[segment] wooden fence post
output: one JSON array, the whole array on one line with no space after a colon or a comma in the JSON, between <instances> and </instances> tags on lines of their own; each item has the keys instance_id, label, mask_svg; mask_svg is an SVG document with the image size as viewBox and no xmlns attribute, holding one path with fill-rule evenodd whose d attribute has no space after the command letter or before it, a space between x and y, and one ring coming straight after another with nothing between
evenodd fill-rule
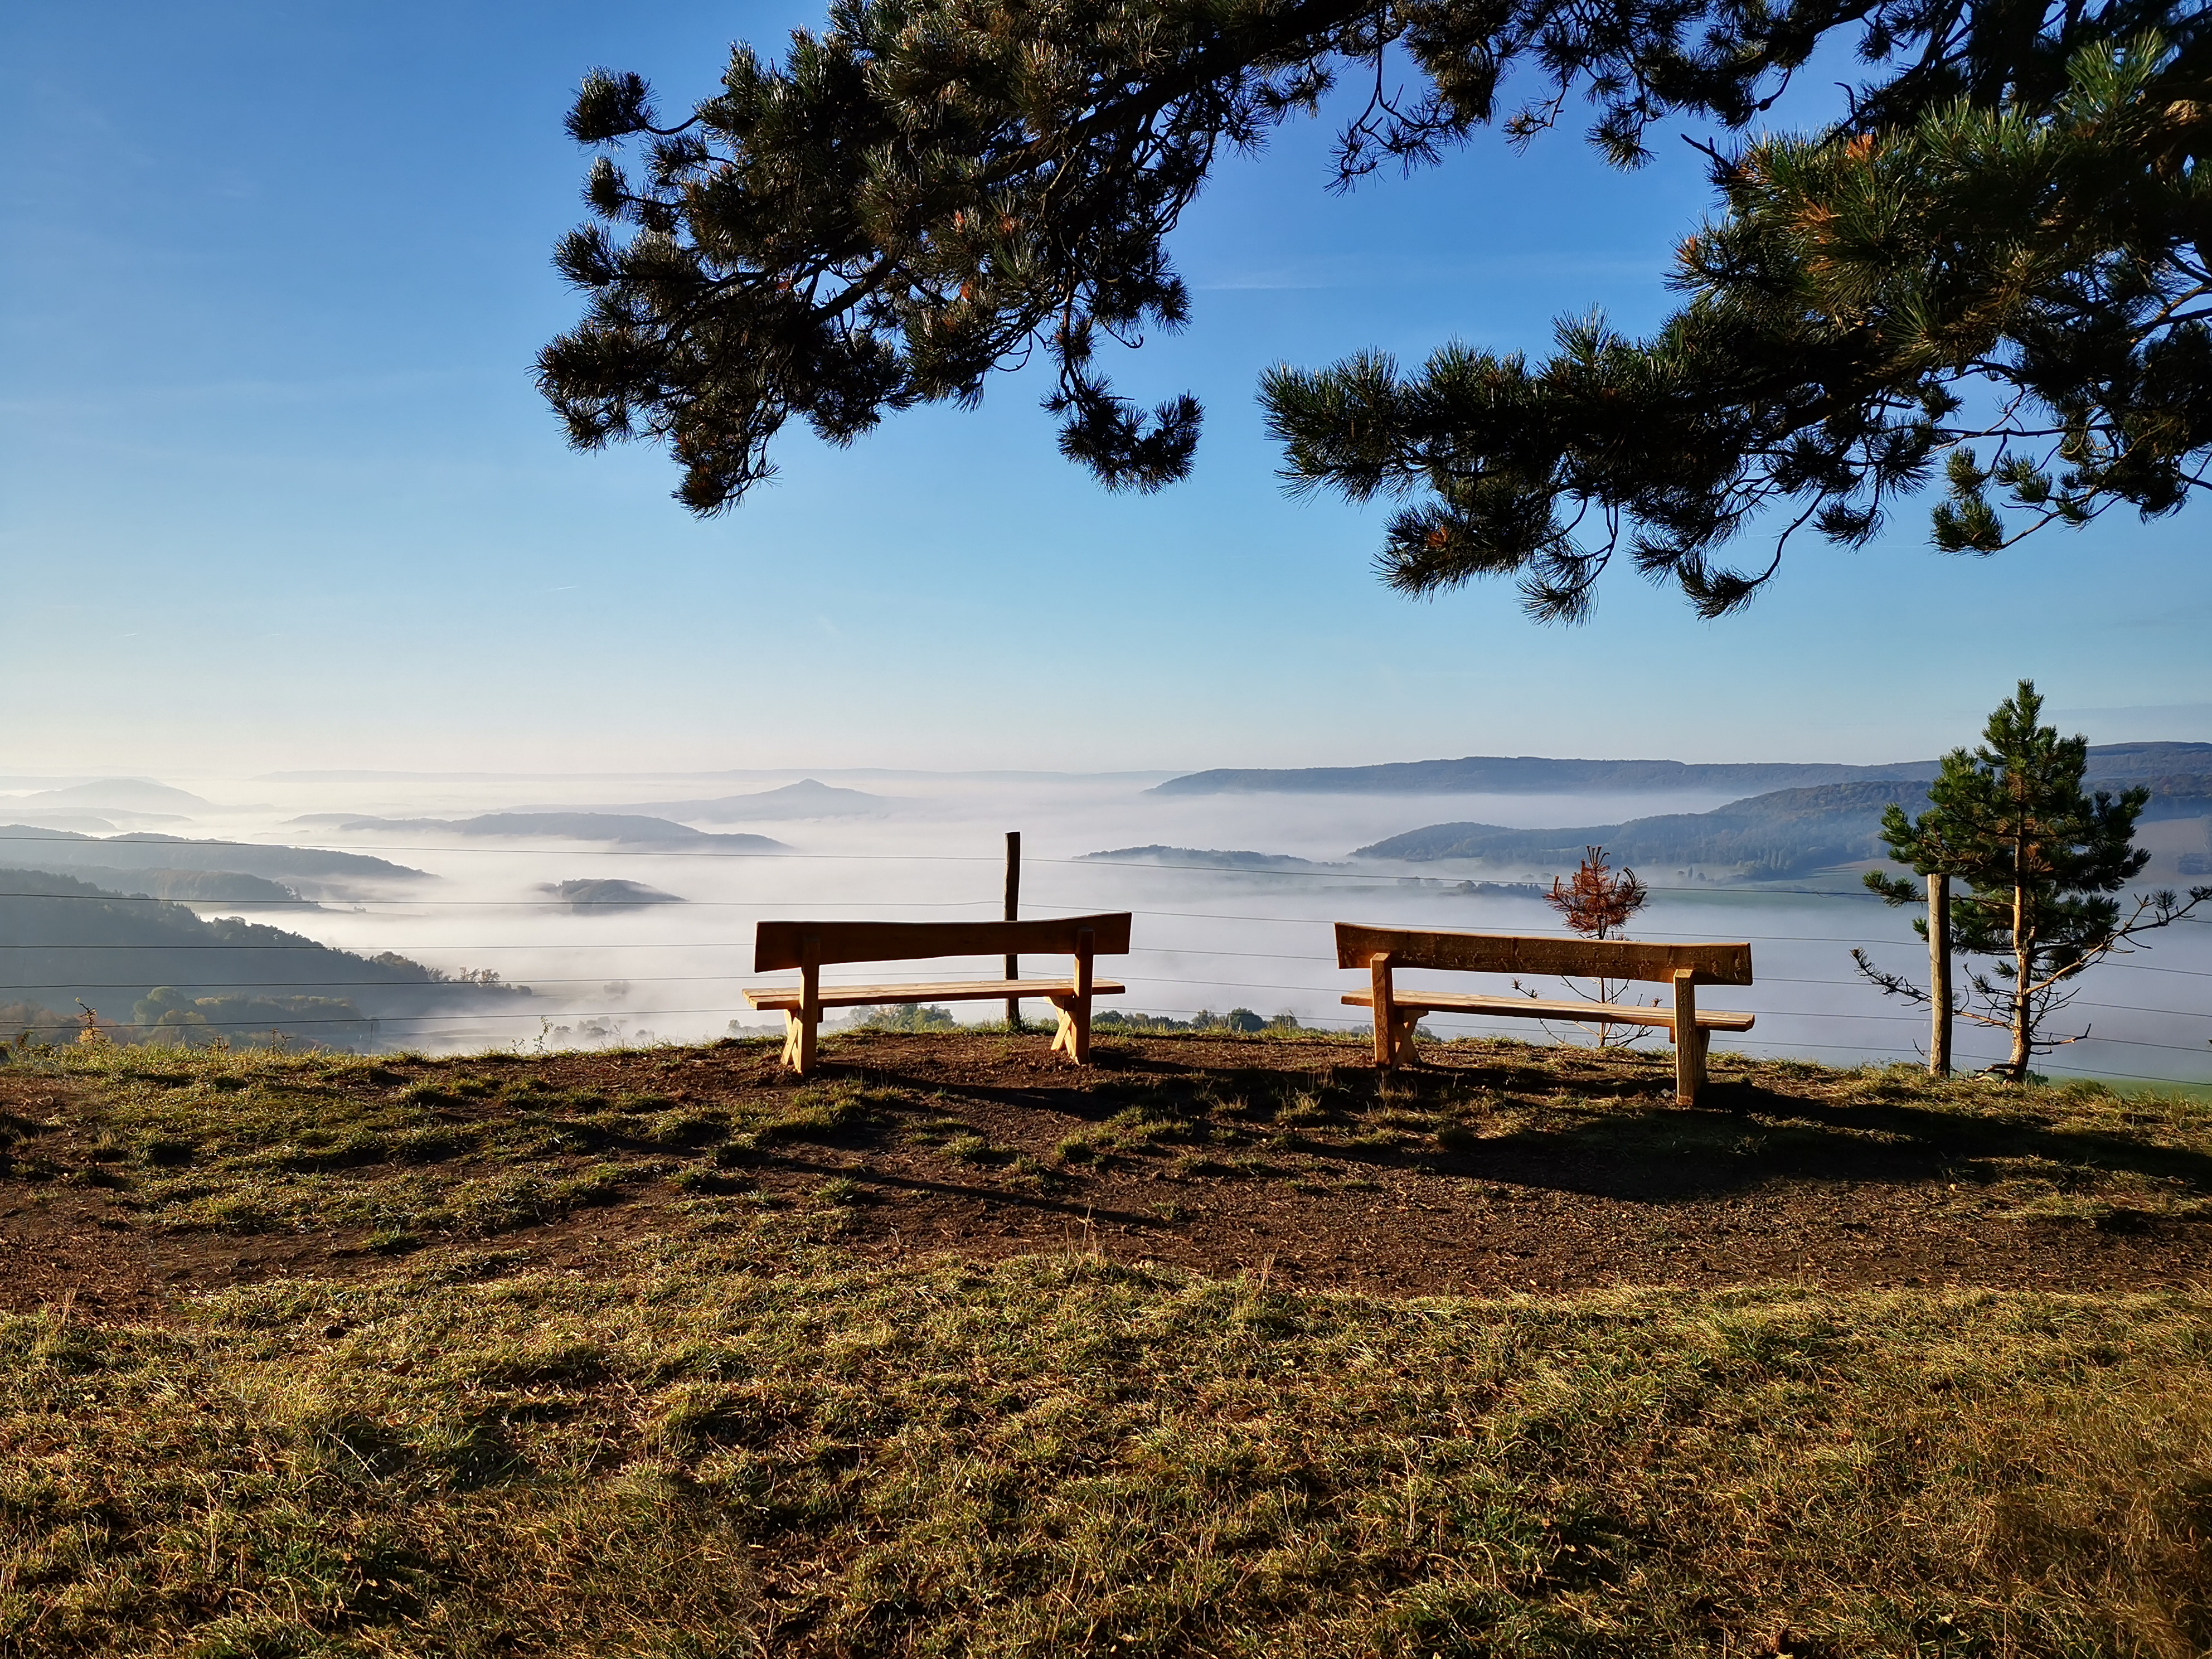
<instances>
[{"instance_id":1,"label":"wooden fence post","mask_svg":"<svg viewBox=\"0 0 2212 1659\"><path fill-rule=\"evenodd\" d=\"M1942 1078L1951 1073L1953 1024L1948 875L1931 873L1927 878L1928 903L1928 933L1930 957L1931 1036L1928 1067L1930 1076Z\"/></svg>"},{"instance_id":2,"label":"wooden fence post","mask_svg":"<svg viewBox=\"0 0 2212 1659\"><path fill-rule=\"evenodd\" d=\"M1021 834L1018 831L1008 831L1006 836L1006 871L1003 919L1010 922L1018 919ZM1006 1023L1010 1030L1018 1031L1023 1028L1019 999L1009 997L1005 1005ZM1018 957L1010 953L1004 958L1005 977L1010 981L1019 978Z\"/></svg>"}]
</instances>

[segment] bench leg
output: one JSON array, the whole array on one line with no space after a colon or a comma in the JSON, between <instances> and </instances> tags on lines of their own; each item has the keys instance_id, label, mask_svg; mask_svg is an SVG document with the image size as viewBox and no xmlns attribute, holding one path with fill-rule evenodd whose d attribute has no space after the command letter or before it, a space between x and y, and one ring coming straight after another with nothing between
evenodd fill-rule
<instances>
[{"instance_id":1,"label":"bench leg","mask_svg":"<svg viewBox=\"0 0 2212 1659\"><path fill-rule=\"evenodd\" d=\"M1091 1006L1089 998L1051 998L1058 1013L1058 1027L1051 1046L1051 1052L1064 1052L1074 1064L1081 1065L1088 1063L1091 1029Z\"/></svg>"},{"instance_id":2,"label":"bench leg","mask_svg":"<svg viewBox=\"0 0 2212 1659\"><path fill-rule=\"evenodd\" d=\"M1059 1012L1059 1024L1052 1047L1054 1052L1065 1052L1072 1062L1079 1066L1088 1062L1090 1043L1092 991L1094 978L1095 938L1091 928L1079 929L1073 951L1073 979L1069 993L1050 999Z\"/></svg>"},{"instance_id":3,"label":"bench leg","mask_svg":"<svg viewBox=\"0 0 2212 1659\"><path fill-rule=\"evenodd\" d=\"M1394 1007L1390 1022L1391 1048L1396 1065L1417 1065L1416 1030L1422 1014L1420 1010L1403 1011Z\"/></svg>"},{"instance_id":4,"label":"bench leg","mask_svg":"<svg viewBox=\"0 0 2212 1659\"><path fill-rule=\"evenodd\" d=\"M1391 954L1381 951L1370 957L1374 1062L1378 1070L1389 1069L1401 1058L1401 1045L1394 996Z\"/></svg>"},{"instance_id":5,"label":"bench leg","mask_svg":"<svg viewBox=\"0 0 2212 1659\"><path fill-rule=\"evenodd\" d=\"M795 1073L805 1077L815 1069L818 1029L823 1013L819 994L820 943L817 937L806 936L801 939L800 962L801 977L799 1006L794 1011L788 1011L785 1061Z\"/></svg>"},{"instance_id":6,"label":"bench leg","mask_svg":"<svg viewBox=\"0 0 2212 1659\"><path fill-rule=\"evenodd\" d=\"M1694 1103L1702 1080L1704 1048L1707 1035L1696 1023L1693 970L1678 969L1672 978L1674 1000L1673 1033L1675 1050L1677 1104L1687 1106Z\"/></svg>"},{"instance_id":7,"label":"bench leg","mask_svg":"<svg viewBox=\"0 0 2212 1659\"><path fill-rule=\"evenodd\" d=\"M782 1054L782 1063L799 1075L806 1075L815 1068L817 1024L807 1019L799 1012L786 1010L787 1032Z\"/></svg>"}]
</instances>

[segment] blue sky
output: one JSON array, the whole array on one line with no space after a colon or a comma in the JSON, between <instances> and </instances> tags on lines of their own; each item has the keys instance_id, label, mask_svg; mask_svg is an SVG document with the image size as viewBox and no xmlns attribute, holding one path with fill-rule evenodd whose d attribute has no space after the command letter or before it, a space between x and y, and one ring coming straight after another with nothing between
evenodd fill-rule
<instances>
[{"instance_id":1,"label":"blue sky","mask_svg":"<svg viewBox=\"0 0 2212 1659\"><path fill-rule=\"evenodd\" d=\"M1938 558L1908 513L1881 546L1854 556L1808 544L1748 615L1709 624L1632 579L1613 581L1592 626L1540 629L1496 586L1409 605L1370 574L1383 510L1285 498L1252 397L1261 368L1380 345L1413 360L1448 337L1540 350L1554 316L1598 304L1630 328L1662 313L1663 260L1707 200L1696 155L1669 137L1642 174L1613 173L1568 133L1516 157L1492 137L1410 182L1381 178L1347 200L1323 191L1327 130L1307 124L1222 173L1173 248L1196 294L1194 326L1116 366L1123 388L1149 399L1190 386L1210 411L1196 478L1153 498L1108 497L1057 456L1034 380L1004 380L980 414L918 411L843 453L793 436L779 483L722 520L695 522L669 500L674 471L652 449L574 455L529 382L532 355L578 310L547 263L553 240L578 218L584 159L559 129L579 74L594 63L645 71L674 106L709 88L732 38L772 46L812 9L757 4L71 5L27 0L0 20L7 153L0 278L0 545L9 578L0 672L12 719L0 770L222 772L321 766L600 769L869 765L1083 769L1352 763L1478 752L1881 759L1952 744L2024 673L2096 737L2212 737L2212 575L2201 514L2147 527L2121 516L1983 562Z\"/></svg>"}]
</instances>

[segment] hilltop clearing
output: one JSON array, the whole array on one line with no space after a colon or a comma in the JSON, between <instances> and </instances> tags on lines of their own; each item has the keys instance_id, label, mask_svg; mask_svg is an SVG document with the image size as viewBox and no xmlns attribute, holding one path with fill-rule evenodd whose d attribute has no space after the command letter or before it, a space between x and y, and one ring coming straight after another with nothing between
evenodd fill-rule
<instances>
[{"instance_id":1,"label":"hilltop clearing","mask_svg":"<svg viewBox=\"0 0 2212 1659\"><path fill-rule=\"evenodd\" d=\"M839 1183L840 1238L860 1253L950 1250L974 1260L1065 1248L1073 1236L1121 1261L1158 1260L1211 1274L1265 1270L1284 1282L1406 1294L1787 1279L1859 1286L2174 1287L2212 1276L2212 1104L2120 1098L2094 1085L2014 1090L1974 1079L1938 1085L1905 1069L1844 1070L1716 1054L1711 1107L1675 1109L1667 1054L1545 1048L1494 1039L1429 1044L1435 1062L1379 1089L1359 1042L1318 1036L1100 1036L1098 1066L1079 1072L1047 1054L1042 1038L863 1031L825 1039L829 1079L799 1084L779 1069L774 1042L597 1054L224 1060L165 1051L63 1052L16 1076L19 1090L61 1090L65 1122L18 1133L17 1152L64 1173L90 1158L115 1175L100 1204L131 1218L136 1250L281 1261L490 1238L574 1247L579 1237L690 1236L708 1197L799 1204L823 1180Z\"/></svg>"},{"instance_id":2,"label":"hilltop clearing","mask_svg":"<svg viewBox=\"0 0 2212 1659\"><path fill-rule=\"evenodd\" d=\"M1354 1044L1321 1039L1107 1039L1088 1076L1045 1060L1038 1036L860 1035L825 1042L830 1075L802 1085L775 1070L773 1045L445 1060L95 1049L29 1052L0 1071L0 1235L11 1262L0 1328L0 1631L26 1659L94 1652L1237 1656L1709 1654L2196 1655L2212 1634L2203 1475L2212 1438L2211 1109L2169 1100L1720 1059L1712 1109L1673 1109L1658 1060L1469 1042L1382 1091Z\"/></svg>"}]
</instances>

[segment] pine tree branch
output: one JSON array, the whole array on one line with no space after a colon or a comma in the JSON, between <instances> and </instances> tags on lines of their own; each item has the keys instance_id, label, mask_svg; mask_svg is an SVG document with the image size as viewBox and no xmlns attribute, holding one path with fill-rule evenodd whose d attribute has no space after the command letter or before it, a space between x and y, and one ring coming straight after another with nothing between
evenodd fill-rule
<instances>
[{"instance_id":1,"label":"pine tree branch","mask_svg":"<svg viewBox=\"0 0 2212 1659\"><path fill-rule=\"evenodd\" d=\"M2212 886L2192 887L2185 902L2168 890L2139 896L2129 921L2083 950L2078 960L2028 988L2031 995L2073 978L2112 954L2129 952L2131 940L2185 919L2200 906L2212 902Z\"/></svg>"}]
</instances>

